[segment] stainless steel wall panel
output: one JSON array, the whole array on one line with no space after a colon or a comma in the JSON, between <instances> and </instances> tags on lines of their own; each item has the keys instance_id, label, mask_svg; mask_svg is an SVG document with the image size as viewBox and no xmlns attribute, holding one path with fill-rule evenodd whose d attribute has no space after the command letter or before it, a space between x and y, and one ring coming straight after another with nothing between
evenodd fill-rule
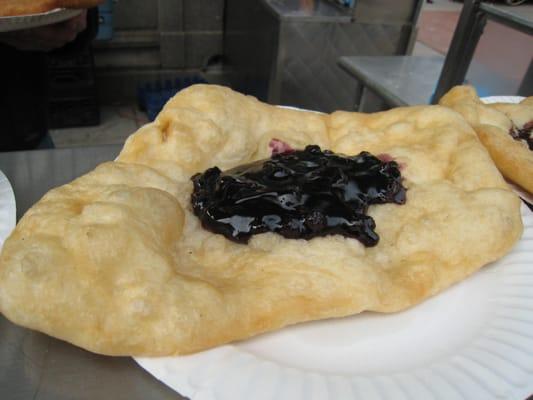
<instances>
[{"instance_id":1,"label":"stainless steel wall panel","mask_svg":"<svg viewBox=\"0 0 533 400\"><path fill-rule=\"evenodd\" d=\"M141 29L146 30L153 29L157 29L158 25L158 1L132 0L126 1L118 1L114 6L114 28L117 30L124 30Z\"/></svg>"},{"instance_id":2,"label":"stainless steel wall panel","mask_svg":"<svg viewBox=\"0 0 533 400\"><path fill-rule=\"evenodd\" d=\"M224 0L184 0L184 31L222 31L223 27L223 22Z\"/></svg>"},{"instance_id":3,"label":"stainless steel wall panel","mask_svg":"<svg viewBox=\"0 0 533 400\"><path fill-rule=\"evenodd\" d=\"M396 24L409 24L417 18L418 7L420 7L422 2L419 0L357 0L357 5L353 12L357 22Z\"/></svg>"},{"instance_id":4,"label":"stainless steel wall panel","mask_svg":"<svg viewBox=\"0 0 533 400\"><path fill-rule=\"evenodd\" d=\"M183 31L184 27L184 9L183 0L159 0L159 9L158 16L159 18L158 29L163 32L176 31Z\"/></svg>"},{"instance_id":5,"label":"stainless steel wall panel","mask_svg":"<svg viewBox=\"0 0 533 400\"><path fill-rule=\"evenodd\" d=\"M154 82L163 78L172 80L185 75L190 76L199 75L199 67L204 67L208 60L213 56L222 54L224 0L130 0L117 2L114 8L115 15L114 36L110 41L96 41L94 45L100 100L105 103L121 101L130 102L139 82ZM114 81L110 82L110 75Z\"/></svg>"},{"instance_id":6,"label":"stainless steel wall panel","mask_svg":"<svg viewBox=\"0 0 533 400\"><path fill-rule=\"evenodd\" d=\"M329 3L317 1L313 10L301 9L301 3L290 0L227 0L224 52L228 64L233 70L232 86L237 90L254 95L273 104L284 104L327 112L339 109L351 110L355 105L359 91L358 83L337 66L337 59L343 55L384 55L405 54L408 47L411 31L411 24L359 23L351 17L352 10L332 12ZM400 0L404 8L414 7L416 0ZM402 19L415 11L411 9L401 14Z\"/></svg>"},{"instance_id":7,"label":"stainless steel wall panel","mask_svg":"<svg viewBox=\"0 0 533 400\"><path fill-rule=\"evenodd\" d=\"M186 64L185 41L185 34L182 32L160 32L160 52L161 66L164 68L183 68Z\"/></svg>"},{"instance_id":8,"label":"stainless steel wall panel","mask_svg":"<svg viewBox=\"0 0 533 400\"><path fill-rule=\"evenodd\" d=\"M224 54L226 63L230 70L230 82L233 89L246 93L251 93L264 101L268 101L268 94L276 90L277 67L276 63L280 60L278 53L278 42L281 26L280 22L275 16L261 1L229 0L226 6L226 22L224 36Z\"/></svg>"},{"instance_id":9,"label":"stainless steel wall panel","mask_svg":"<svg viewBox=\"0 0 533 400\"><path fill-rule=\"evenodd\" d=\"M98 50L98 57L95 57L95 66L100 69L119 68L126 66L130 68L159 68L161 64L160 50L159 47L149 47L145 48L135 47L130 47L126 48L122 48L118 53L115 48L101 49Z\"/></svg>"},{"instance_id":10,"label":"stainless steel wall panel","mask_svg":"<svg viewBox=\"0 0 533 400\"><path fill-rule=\"evenodd\" d=\"M347 54L372 55L395 54L402 39L401 27L384 25L360 24L305 23L287 22L282 31L283 35L280 39L283 48L279 52L284 55L280 75L280 98L269 97L270 101L328 112L338 109L350 109L355 104L357 88L357 83L338 67L337 62L338 56Z\"/></svg>"},{"instance_id":11,"label":"stainless steel wall panel","mask_svg":"<svg viewBox=\"0 0 533 400\"><path fill-rule=\"evenodd\" d=\"M223 51L222 43L223 37L222 32L185 32L185 65L188 67L204 67L210 58L216 55L221 55Z\"/></svg>"}]
</instances>

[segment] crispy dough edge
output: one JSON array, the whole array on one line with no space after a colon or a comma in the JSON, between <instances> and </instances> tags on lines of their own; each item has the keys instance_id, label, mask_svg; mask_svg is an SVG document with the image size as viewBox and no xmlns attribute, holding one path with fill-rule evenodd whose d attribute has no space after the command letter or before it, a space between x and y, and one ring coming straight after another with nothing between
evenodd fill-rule
<instances>
[{"instance_id":1,"label":"crispy dough edge","mask_svg":"<svg viewBox=\"0 0 533 400\"><path fill-rule=\"evenodd\" d=\"M502 126L494 124L490 124L483 120L479 110L488 110L492 113L498 113L509 121L509 126L513 126L513 120L502 110L508 107L509 103L497 103L489 106L483 103L472 86L456 86L443 96L439 104L453 109L460 113L475 130L480 140L487 149L497 167L505 177L514 182L529 192L533 194L533 152L512 138ZM518 104L529 106L533 105L533 97L527 97ZM477 110L477 115L473 115L472 110Z\"/></svg>"},{"instance_id":2,"label":"crispy dough edge","mask_svg":"<svg viewBox=\"0 0 533 400\"><path fill-rule=\"evenodd\" d=\"M530 193L533 193L533 153L518 142L511 138L509 134L499 128L494 126L481 124L476 126L475 130L481 141L487 149L492 158L504 176L519 185Z\"/></svg>"}]
</instances>

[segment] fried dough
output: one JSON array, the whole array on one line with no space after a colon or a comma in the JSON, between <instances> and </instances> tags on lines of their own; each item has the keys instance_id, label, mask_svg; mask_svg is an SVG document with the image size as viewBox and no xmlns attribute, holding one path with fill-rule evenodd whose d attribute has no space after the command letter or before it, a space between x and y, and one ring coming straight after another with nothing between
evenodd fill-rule
<instances>
[{"instance_id":1,"label":"fried dough","mask_svg":"<svg viewBox=\"0 0 533 400\"><path fill-rule=\"evenodd\" d=\"M520 237L522 230L519 198L511 192L470 126L455 111L439 106L408 107L374 114L337 112L330 115L276 108L220 86L196 85L181 92L167 104L156 120L129 137L117 161L106 163L69 184L52 190L27 212L6 242L0 258L0 311L15 323L44 332L94 352L111 355L157 356L192 353L304 321L346 316L366 311L393 312L408 308L438 293L507 253ZM215 164L224 169L270 156L269 141L274 138L285 141L296 149L312 143L344 154L356 154L363 150L390 156L400 163L408 197L405 205L388 204L371 206L368 213L375 219L380 240L375 247L364 247L359 241L338 235L315 238L311 240L287 239L273 233L256 234L245 246L203 229L190 208L191 175Z\"/></svg>"},{"instance_id":2,"label":"fried dough","mask_svg":"<svg viewBox=\"0 0 533 400\"><path fill-rule=\"evenodd\" d=\"M95 7L103 2L103 0L0 0L0 16L16 16L34 14L47 12L59 8L80 8L78 9Z\"/></svg>"},{"instance_id":3,"label":"fried dough","mask_svg":"<svg viewBox=\"0 0 533 400\"><path fill-rule=\"evenodd\" d=\"M460 113L473 127L482 142L486 147L495 163L504 176L533 194L533 152L524 141L514 140L510 133L510 129L521 129L529 123L533 123L533 97L526 98L519 104L502 103L484 104L478 96L474 88L469 86L457 86L440 99L439 104L449 107Z\"/></svg>"}]
</instances>

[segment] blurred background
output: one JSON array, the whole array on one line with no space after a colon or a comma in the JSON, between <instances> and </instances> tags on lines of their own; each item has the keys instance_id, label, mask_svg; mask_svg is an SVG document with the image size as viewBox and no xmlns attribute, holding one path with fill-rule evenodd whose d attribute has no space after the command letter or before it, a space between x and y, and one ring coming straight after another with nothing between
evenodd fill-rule
<instances>
[{"instance_id":1,"label":"blurred background","mask_svg":"<svg viewBox=\"0 0 533 400\"><path fill-rule=\"evenodd\" d=\"M448 72L461 75L461 68L465 69L463 81L475 85L480 96L503 95L532 95L532 72L533 42L531 38L533 3L525 1L498 1L478 3L490 7L495 15L501 11L500 17L481 19L478 34L470 32L457 39L455 46L460 55L446 59L464 6L462 2L446 0L161 0L150 2L142 0L109 0L99 7L99 33L92 46L80 55L48 57L51 94L49 110L50 131L55 147L69 147L121 143L140 126L153 119L167 100L181 89L195 83L212 83L226 85L267 102L329 112L339 109L369 111L383 110L394 106L430 103L440 80L450 81L443 72L443 65L448 59ZM474 26L474 21L465 19L465 25ZM473 57L462 57L471 51ZM469 42L474 48L463 47Z\"/></svg>"}]
</instances>

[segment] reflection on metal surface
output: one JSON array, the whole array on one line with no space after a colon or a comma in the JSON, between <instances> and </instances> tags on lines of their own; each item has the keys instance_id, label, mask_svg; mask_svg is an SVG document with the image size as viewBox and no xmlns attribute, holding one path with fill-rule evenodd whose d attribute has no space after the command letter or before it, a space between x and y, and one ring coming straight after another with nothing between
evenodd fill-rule
<instances>
[{"instance_id":1,"label":"reflection on metal surface","mask_svg":"<svg viewBox=\"0 0 533 400\"><path fill-rule=\"evenodd\" d=\"M360 55L387 55L406 54L414 30L412 22L417 18L420 1L404 0L387 3L388 7L380 7L381 1L358 0L354 9L337 7L323 0L315 0L311 9L303 2L292 0L228 0L226 11L225 56L232 70L231 83L234 89L257 97L272 104L281 104L328 112L338 109L353 109L358 91L358 84L337 66L339 56ZM395 18L389 18L389 22L379 22L390 13L394 14Z\"/></svg>"},{"instance_id":2,"label":"reflection on metal surface","mask_svg":"<svg viewBox=\"0 0 533 400\"><path fill-rule=\"evenodd\" d=\"M318 23L309 24L287 23L284 30L284 56L282 71L278 77L278 97L270 96L269 101L273 103L286 104L320 111L329 112L339 109L351 110L355 103L358 83L338 67L337 62L340 55L347 54L363 54L367 55L394 54L398 52L398 47L404 39L398 27L394 26L366 24L340 24Z\"/></svg>"},{"instance_id":3,"label":"reflection on metal surface","mask_svg":"<svg viewBox=\"0 0 533 400\"><path fill-rule=\"evenodd\" d=\"M397 56L363 57L342 57L339 62L340 66L367 88L385 100L389 107L394 107L421 104L429 104L445 58L440 56ZM360 111L372 111L361 107Z\"/></svg>"}]
</instances>

